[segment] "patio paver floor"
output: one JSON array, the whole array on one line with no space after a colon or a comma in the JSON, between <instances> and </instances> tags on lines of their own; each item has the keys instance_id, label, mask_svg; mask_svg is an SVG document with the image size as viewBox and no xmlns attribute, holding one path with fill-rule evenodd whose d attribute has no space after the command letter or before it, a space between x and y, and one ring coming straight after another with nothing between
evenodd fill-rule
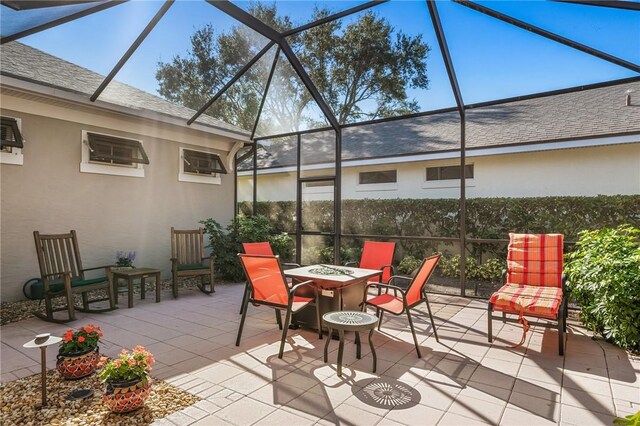
<instances>
[{"instance_id":1,"label":"patio paver floor","mask_svg":"<svg viewBox=\"0 0 640 426\"><path fill-rule=\"evenodd\" d=\"M203 398L196 404L155 424L241 425L338 424L396 425L429 424L453 425L481 423L496 424L611 424L615 416L624 416L640 410L640 360L601 340L594 340L576 324L570 324L565 358L557 355L557 334L553 329L531 328L524 347L512 350L507 346L520 340L521 328L494 320L494 343L486 342L486 302L452 296L430 295L441 343L432 336L426 310L414 319L423 354L422 360L417 358L405 317L385 318L381 331L373 334L378 358L378 372L371 373L371 353L365 340L361 361L356 359L352 335L347 335L342 378L335 375L336 345L330 345L329 364L322 362L324 344L312 330L290 330L283 360L277 358L280 335L272 309L250 307L240 348L234 345L240 317L238 313L243 284L222 284L211 297L185 288L174 301L169 293L163 293L162 302L157 304L150 300L136 300L133 309L122 308L105 314L78 314L78 321L65 325L50 324L34 318L3 326L0 330L2 343L1 380L7 382L39 372L39 352L22 348L22 344L38 333L62 334L67 328L93 323L101 326L105 335L101 343L101 353L114 356L123 348L143 344L157 356L154 375ZM411 390L410 403L392 408L371 398L371 389L394 385ZM48 368L54 368L56 349L48 351Z\"/></svg>"}]
</instances>

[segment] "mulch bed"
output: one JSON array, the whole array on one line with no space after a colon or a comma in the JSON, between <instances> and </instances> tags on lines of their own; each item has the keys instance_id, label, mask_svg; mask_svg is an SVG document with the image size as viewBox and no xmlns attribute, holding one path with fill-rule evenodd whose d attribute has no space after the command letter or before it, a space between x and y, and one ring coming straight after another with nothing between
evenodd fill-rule
<instances>
[{"instance_id":1,"label":"mulch bed","mask_svg":"<svg viewBox=\"0 0 640 426\"><path fill-rule=\"evenodd\" d=\"M47 372L47 398L48 404L46 408L35 408L41 401L41 375L37 374L0 385L2 407L0 413L0 422L3 426L18 425L145 425L195 404L202 399L160 380L153 379L152 391L142 408L128 414L116 414L109 411L103 403L104 385L95 374L79 380L67 381L54 369ZM66 396L75 389L94 389L94 395L86 400L74 401L67 400Z\"/></svg>"}]
</instances>

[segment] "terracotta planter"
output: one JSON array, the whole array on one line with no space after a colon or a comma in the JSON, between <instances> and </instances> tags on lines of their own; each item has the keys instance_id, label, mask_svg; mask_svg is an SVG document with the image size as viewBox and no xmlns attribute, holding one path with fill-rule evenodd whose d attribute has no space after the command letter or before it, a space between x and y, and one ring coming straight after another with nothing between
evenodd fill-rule
<instances>
[{"instance_id":1,"label":"terracotta planter","mask_svg":"<svg viewBox=\"0 0 640 426\"><path fill-rule=\"evenodd\" d=\"M149 377L144 385L142 379L137 379L124 382L106 382L106 388L103 400L107 407L114 413L127 413L138 409L143 406L145 401L150 394L152 382Z\"/></svg>"},{"instance_id":2,"label":"terracotta planter","mask_svg":"<svg viewBox=\"0 0 640 426\"><path fill-rule=\"evenodd\" d=\"M91 374L96 370L99 359L99 347L98 346L88 349L87 351L63 354L58 353L57 357L56 368L65 379L72 380L83 378Z\"/></svg>"}]
</instances>

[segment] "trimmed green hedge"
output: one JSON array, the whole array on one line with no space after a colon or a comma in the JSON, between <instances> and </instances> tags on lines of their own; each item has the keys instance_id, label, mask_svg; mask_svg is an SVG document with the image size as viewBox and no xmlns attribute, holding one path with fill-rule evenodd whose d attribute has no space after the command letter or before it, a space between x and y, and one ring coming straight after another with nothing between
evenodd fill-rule
<instances>
[{"instance_id":1,"label":"trimmed green hedge","mask_svg":"<svg viewBox=\"0 0 640 426\"><path fill-rule=\"evenodd\" d=\"M473 198L467 200L467 234L469 238L496 239L508 239L508 232L563 233L566 241L576 241L580 231L612 227L626 223L640 228L640 195L620 196L511 198ZM441 237L459 237L458 199L371 199L357 200L349 199L342 202L342 228L344 234L362 234ZM472 266L485 266L471 274L496 280L498 264L484 265L490 258L504 259L506 255L506 243L468 243L467 249ZM267 217L276 232L295 233L295 201L257 202L257 213ZM409 255L420 258L439 250L449 257L460 253L456 243L418 240L402 240L398 242L397 262ZM311 201L303 205L305 228L331 232L333 223L333 203L329 201ZM344 258L350 258L358 253L346 253L347 249L362 246L362 238L343 238ZM250 204L240 203L239 208L241 214L250 215ZM332 258L332 250L324 249L323 258Z\"/></svg>"},{"instance_id":2,"label":"trimmed green hedge","mask_svg":"<svg viewBox=\"0 0 640 426\"><path fill-rule=\"evenodd\" d=\"M580 231L616 226L623 223L640 226L640 195L618 196L574 197L501 198L475 198L467 200L467 235L471 238L488 238L507 239L509 232L523 232L542 233L555 232L564 234L567 241L576 241ZM457 237L459 233L458 199L365 199L361 200L342 200L342 233L415 236ZM295 201L257 202L257 213L266 216L278 232L295 232ZM326 231L331 230L333 219L333 203L329 201L311 201L304 208L305 228ZM250 215L250 204L240 203L239 209L242 214Z\"/></svg>"}]
</instances>

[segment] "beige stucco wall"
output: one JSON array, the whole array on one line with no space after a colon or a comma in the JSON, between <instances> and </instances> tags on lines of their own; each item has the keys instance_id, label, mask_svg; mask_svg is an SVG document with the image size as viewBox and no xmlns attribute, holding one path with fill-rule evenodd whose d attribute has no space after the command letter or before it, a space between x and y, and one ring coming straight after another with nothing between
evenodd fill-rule
<instances>
[{"instance_id":1,"label":"beige stucco wall","mask_svg":"<svg viewBox=\"0 0 640 426\"><path fill-rule=\"evenodd\" d=\"M517 197L618 195L640 194L640 142L626 144L511 154L469 157L467 162L474 165L474 178L467 181L467 197ZM345 163L342 176L342 199L381 198L385 199L406 198L459 198L458 182L426 182L426 167L458 164L458 159L410 162L400 164L382 164L374 166L350 167ZM282 174L260 174L258 180L258 201L296 200L295 173ZM358 173L364 171L397 169L398 184L368 185L358 185ZM307 199L329 199L332 195L330 190L319 188L310 188ZM250 188L242 183L239 187Z\"/></svg>"},{"instance_id":2,"label":"beige stucco wall","mask_svg":"<svg viewBox=\"0 0 640 426\"><path fill-rule=\"evenodd\" d=\"M22 131L26 140L23 166L0 164L1 223L1 257L0 284L2 301L9 301L22 298L21 285L29 278L39 275L32 232L36 229L43 233L63 233L73 229L77 230L84 267L114 263L116 250L137 251L136 265L163 269L163 277L170 276L170 227L196 228L199 220L211 217L226 225L233 215L233 174L222 175L221 185L179 182L179 147L207 147L225 158L233 141L184 129L175 128L131 117L93 111L88 115L81 109L68 109L68 117L79 122L64 120L64 106L54 106L2 96L2 114L22 119ZM144 178L80 173L82 130L87 130L140 139L150 160L150 165L146 165ZM38 115L25 112L30 104L34 111L48 114Z\"/></svg>"}]
</instances>

